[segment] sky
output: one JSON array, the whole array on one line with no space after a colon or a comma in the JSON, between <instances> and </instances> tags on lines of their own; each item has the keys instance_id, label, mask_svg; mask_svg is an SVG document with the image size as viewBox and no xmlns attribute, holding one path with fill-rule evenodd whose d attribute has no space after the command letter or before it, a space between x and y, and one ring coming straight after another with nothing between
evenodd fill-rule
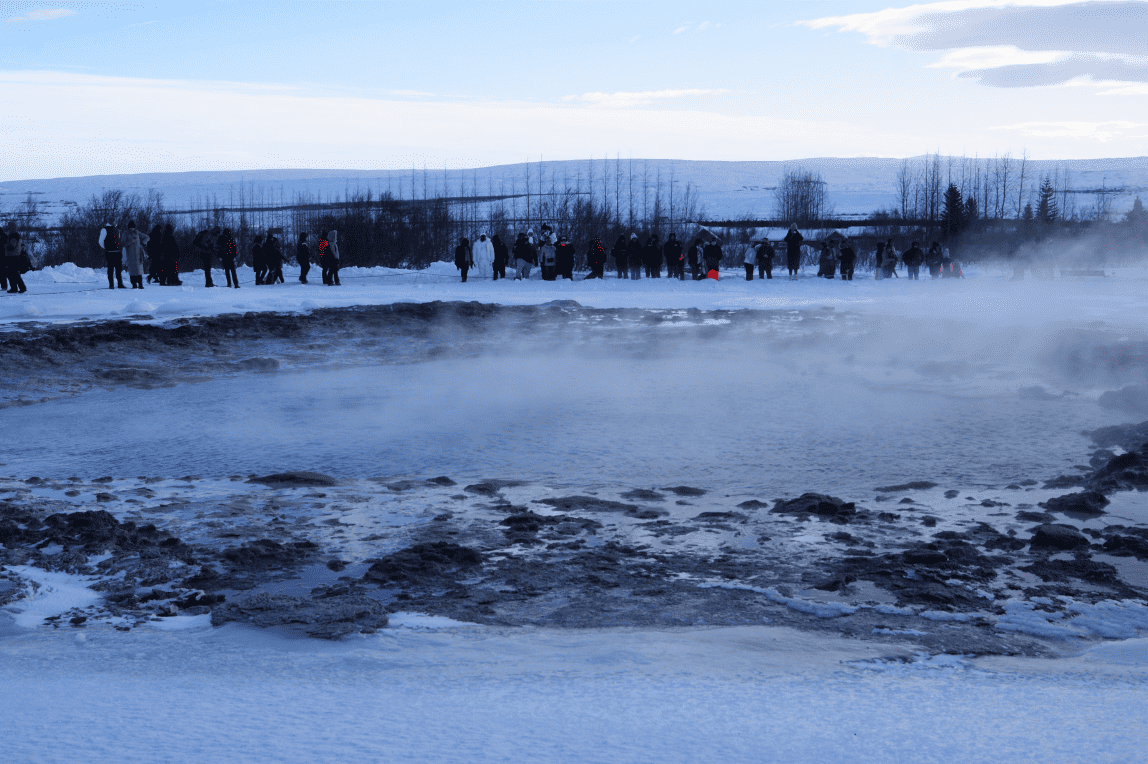
<instances>
[{"instance_id":1,"label":"sky","mask_svg":"<svg viewBox=\"0 0 1148 764\"><path fill-rule=\"evenodd\" d=\"M721 160L786 160L810 157L909 156L931 152L986 156L1006 152L1042 159L1148 156L1148 1L966 0L891 6L888 2L812 0L785 2L574 2L563 0L488 2L58 2L37 2L0 2L0 181L113 173L290 168L396 169L417 166L462 168L544 159L577 159L608 156Z\"/></svg>"}]
</instances>

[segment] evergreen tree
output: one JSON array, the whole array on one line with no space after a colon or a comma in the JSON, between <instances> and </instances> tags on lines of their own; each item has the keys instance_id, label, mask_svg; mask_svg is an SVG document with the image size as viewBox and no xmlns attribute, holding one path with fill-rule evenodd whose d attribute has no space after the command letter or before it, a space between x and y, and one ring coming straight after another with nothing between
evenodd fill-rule
<instances>
[{"instance_id":1,"label":"evergreen tree","mask_svg":"<svg viewBox=\"0 0 1148 764\"><path fill-rule=\"evenodd\" d=\"M1035 214L1035 218L1037 222L1047 225L1055 222L1059 215L1058 204L1056 198L1056 193L1049 177L1046 176L1040 188L1037 207Z\"/></svg>"},{"instance_id":2,"label":"evergreen tree","mask_svg":"<svg viewBox=\"0 0 1148 764\"><path fill-rule=\"evenodd\" d=\"M1126 221L1135 233L1140 234L1148 233L1148 211L1146 211L1140 197L1136 196L1133 206L1126 217Z\"/></svg>"},{"instance_id":3,"label":"evergreen tree","mask_svg":"<svg viewBox=\"0 0 1148 764\"><path fill-rule=\"evenodd\" d=\"M943 236L947 239L955 237L966 227L966 206L960 191L954 184L950 184L944 195L941 225Z\"/></svg>"}]
</instances>

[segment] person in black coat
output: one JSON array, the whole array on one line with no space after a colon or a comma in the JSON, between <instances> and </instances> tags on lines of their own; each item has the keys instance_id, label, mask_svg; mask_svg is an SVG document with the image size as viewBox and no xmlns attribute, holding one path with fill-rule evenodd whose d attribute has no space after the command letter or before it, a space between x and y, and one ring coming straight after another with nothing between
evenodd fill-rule
<instances>
[{"instance_id":1,"label":"person in black coat","mask_svg":"<svg viewBox=\"0 0 1148 764\"><path fill-rule=\"evenodd\" d=\"M675 234L671 232L668 237L667 242L663 245L662 253L667 265L667 274L669 278L677 278L680 280L684 279L684 264L682 247Z\"/></svg>"},{"instance_id":2,"label":"person in black coat","mask_svg":"<svg viewBox=\"0 0 1148 764\"><path fill-rule=\"evenodd\" d=\"M122 259L123 249L121 238L116 225L110 222L101 231L99 242L105 253L109 289L116 289L116 280L120 289L126 288L122 282L123 263Z\"/></svg>"},{"instance_id":3,"label":"person in black coat","mask_svg":"<svg viewBox=\"0 0 1148 764\"><path fill-rule=\"evenodd\" d=\"M643 250L643 260L648 278L661 278L661 269L662 253L656 235L652 235L648 238Z\"/></svg>"},{"instance_id":4,"label":"person in black coat","mask_svg":"<svg viewBox=\"0 0 1148 764\"><path fill-rule=\"evenodd\" d=\"M798 230L796 224L793 223L783 240L786 245L786 257L790 280L796 280L801 263L801 246L804 239Z\"/></svg>"},{"instance_id":5,"label":"person in black coat","mask_svg":"<svg viewBox=\"0 0 1148 764\"><path fill-rule=\"evenodd\" d=\"M0 227L0 291L8 291L8 276L6 264L3 260L4 256L4 252L8 239L8 232Z\"/></svg>"},{"instance_id":6,"label":"person in black coat","mask_svg":"<svg viewBox=\"0 0 1148 764\"><path fill-rule=\"evenodd\" d=\"M225 228L216 240L216 248L225 272L226 286L230 288L239 288L236 270L236 262L238 254L238 247L230 228Z\"/></svg>"},{"instance_id":7,"label":"person in black coat","mask_svg":"<svg viewBox=\"0 0 1148 764\"><path fill-rule=\"evenodd\" d=\"M759 279L763 278L772 279L773 260L775 255L775 250L769 239L764 239L757 249L756 258L758 269L758 275Z\"/></svg>"},{"instance_id":8,"label":"person in black coat","mask_svg":"<svg viewBox=\"0 0 1148 764\"><path fill-rule=\"evenodd\" d=\"M221 230L218 226L208 231L200 231L193 242L193 246L200 258L205 275L205 288L214 287L211 272L213 264L215 248L215 239L221 235Z\"/></svg>"},{"instance_id":9,"label":"person in black coat","mask_svg":"<svg viewBox=\"0 0 1148 764\"><path fill-rule=\"evenodd\" d=\"M515 280L529 280L531 268L537 264L537 252L526 234L519 232L512 251L516 261L516 273Z\"/></svg>"},{"instance_id":10,"label":"person in black coat","mask_svg":"<svg viewBox=\"0 0 1148 764\"><path fill-rule=\"evenodd\" d=\"M874 258L874 264L875 280L881 280L883 277L883 265L885 246L885 242L877 242L875 255Z\"/></svg>"},{"instance_id":11,"label":"person in black coat","mask_svg":"<svg viewBox=\"0 0 1148 764\"><path fill-rule=\"evenodd\" d=\"M299 236L296 251L296 261L300 268L300 272L299 281L304 284L308 283L306 278L310 268L310 251L307 244L308 234L302 231Z\"/></svg>"},{"instance_id":12,"label":"person in black coat","mask_svg":"<svg viewBox=\"0 0 1148 764\"><path fill-rule=\"evenodd\" d=\"M460 237L459 244L455 249L454 258L456 268L461 271L461 283L467 282L467 275L470 267L471 249L469 240L465 237Z\"/></svg>"},{"instance_id":13,"label":"person in black coat","mask_svg":"<svg viewBox=\"0 0 1148 764\"><path fill-rule=\"evenodd\" d=\"M928 266L931 278L935 279L940 277L943 258L939 242L933 242L925 258L925 262Z\"/></svg>"},{"instance_id":14,"label":"person in black coat","mask_svg":"<svg viewBox=\"0 0 1148 764\"><path fill-rule=\"evenodd\" d=\"M588 249L587 258L588 265L590 269L590 273L586 276L586 280L595 278L600 279L604 278L604 269L606 262L607 254L599 237L595 236L591 241Z\"/></svg>"},{"instance_id":15,"label":"person in black coat","mask_svg":"<svg viewBox=\"0 0 1148 764\"><path fill-rule=\"evenodd\" d=\"M856 258L856 253L847 239L841 243L840 252L840 268L842 280L853 280Z\"/></svg>"},{"instance_id":16,"label":"person in black coat","mask_svg":"<svg viewBox=\"0 0 1148 764\"><path fill-rule=\"evenodd\" d=\"M619 235L611 251L615 264L618 275L618 279L628 279L627 250L627 243L625 235Z\"/></svg>"},{"instance_id":17,"label":"person in black coat","mask_svg":"<svg viewBox=\"0 0 1148 764\"><path fill-rule=\"evenodd\" d=\"M627 244L627 260L630 272L630 278L633 280L640 279L643 268L643 247L635 232L631 234Z\"/></svg>"},{"instance_id":18,"label":"person in black coat","mask_svg":"<svg viewBox=\"0 0 1148 764\"><path fill-rule=\"evenodd\" d=\"M555 248L555 260L556 276L569 280L573 280L573 272L575 260L575 249L569 242L566 236L560 236L557 246Z\"/></svg>"},{"instance_id":19,"label":"person in black coat","mask_svg":"<svg viewBox=\"0 0 1148 764\"><path fill-rule=\"evenodd\" d=\"M501 240L499 236L496 234L491 237L491 241L494 250L493 271L493 280L500 278L506 279L506 267L509 260L509 249Z\"/></svg>"},{"instance_id":20,"label":"person in black coat","mask_svg":"<svg viewBox=\"0 0 1148 764\"><path fill-rule=\"evenodd\" d=\"M910 249L903 254L902 259L906 266L908 271L908 276L910 279L919 280L919 269L924 260L924 253L920 248L918 242L914 241L911 245Z\"/></svg>"},{"instance_id":21,"label":"person in black coat","mask_svg":"<svg viewBox=\"0 0 1148 764\"><path fill-rule=\"evenodd\" d=\"M256 285L260 285L264 284L268 269L263 250L263 237L260 233L254 236L253 243L251 247L252 261Z\"/></svg>"},{"instance_id":22,"label":"person in black coat","mask_svg":"<svg viewBox=\"0 0 1148 764\"><path fill-rule=\"evenodd\" d=\"M27 289L22 277L23 270L25 249L15 221L9 221L7 225L7 237L4 244L3 257L3 267L6 273L8 287L7 294L23 294Z\"/></svg>"},{"instance_id":23,"label":"person in black coat","mask_svg":"<svg viewBox=\"0 0 1148 764\"><path fill-rule=\"evenodd\" d=\"M178 286L182 285L179 275L180 250L174 235L173 225L169 223L164 226L161 245L160 254L163 263L162 270L163 279L160 285L171 286Z\"/></svg>"},{"instance_id":24,"label":"person in black coat","mask_svg":"<svg viewBox=\"0 0 1148 764\"><path fill-rule=\"evenodd\" d=\"M149 271L146 281L150 284L154 282L162 284L162 276L163 266L161 254L162 246L162 235L163 227L157 223L149 233L149 237L145 249L148 259Z\"/></svg>"},{"instance_id":25,"label":"person in black coat","mask_svg":"<svg viewBox=\"0 0 1148 764\"><path fill-rule=\"evenodd\" d=\"M284 258L280 243L276 234L269 234L263 248L263 254L267 271L264 284L285 283L282 270Z\"/></svg>"},{"instance_id":26,"label":"person in black coat","mask_svg":"<svg viewBox=\"0 0 1148 764\"><path fill-rule=\"evenodd\" d=\"M710 242L705 245L702 252L702 256L705 263L706 275L711 271L716 272L720 272L720 263L723 256L723 252L721 246L716 242Z\"/></svg>"},{"instance_id":27,"label":"person in black coat","mask_svg":"<svg viewBox=\"0 0 1148 764\"><path fill-rule=\"evenodd\" d=\"M702 277L700 272L699 251L702 245L700 239L695 239L689 247L687 258L693 280L700 280Z\"/></svg>"}]
</instances>

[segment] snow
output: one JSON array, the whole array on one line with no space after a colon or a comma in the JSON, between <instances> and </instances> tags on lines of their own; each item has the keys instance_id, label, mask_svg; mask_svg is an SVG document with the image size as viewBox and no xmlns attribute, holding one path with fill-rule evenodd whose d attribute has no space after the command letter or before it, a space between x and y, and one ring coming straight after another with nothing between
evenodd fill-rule
<instances>
[{"instance_id":1,"label":"snow","mask_svg":"<svg viewBox=\"0 0 1148 764\"><path fill-rule=\"evenodd\" d=\"M80 609L94 605L101 600L101 595L89 588L84 578L60 572L51 572L28 566L9 566L9 570L21 578L31 583L28 593L22 599L0 610L11 615L17 628L36 629L49 617L60 616L73 609Z\"/></svg>"},{"instance_id":2,"label":"snow","mask_svg":"<svg viewBox=\"0 0 1148 764\"><path fill-rule=\"evenodd\" d=\"M745 309L780 310L830 308L868 315L918 317L923 314L956 318L984 325L1039 325L1098 320L1119 314L1140 327L1148 326L1148 315L1144 312L1148 267L1108 269L1109 278L1010 281L1012 270L967 266L965 279L911 281L905 278L875 281L870 273L859 273L854 281L816 279L809 268L798 282L789 281L779 268L774 279L746 281L742 270L723 271L721 280L681 281L666 279L619 280L608 274L605 280L544 282L534 273L528 282L472 277L464 285L452 263L439 262L423 270L344 268L341 272L342 287L326 287L313 278L306 286L297 282L298 267L285 266L286 284L255 286L251 268L239 268L241 289L202 288L202 271L183 274L183 287L146 286L145 291L107 289L104 271L63 265L25 274L29 290L25 295L0 295L0 323L34 318L57 321L150 315L158 319L263 311L299 312L321 308L431 301L475 301L508 305L539 305L555 300L573 300L587 307L725 310ZM212 276L217 284L224 282L221 271Z\"/></svg>"}]
</instances>

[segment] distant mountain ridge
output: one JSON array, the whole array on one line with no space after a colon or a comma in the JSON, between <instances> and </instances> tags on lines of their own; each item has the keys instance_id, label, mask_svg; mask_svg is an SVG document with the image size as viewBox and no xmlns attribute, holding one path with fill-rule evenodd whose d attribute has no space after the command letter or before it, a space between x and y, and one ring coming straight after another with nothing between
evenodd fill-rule
<instances>
[{"instance_id":1,"label":"distant mountain ridge","mask_svg":"<svg viewBox=\"0 0 1148 764\"><path fill-rule=\"evenodd\" d=\"M743 216L771 217L775 187L786 170L798 166L820 173L826 182L829 198L839 216L862 216L897 204L897 177L903 158L811 158L791 161L711 161L654 159L562 160L448 170L428 168L393 170L283 169L130 174L21 180L0 182L0 215L13 211L31 192L40 200L46 217L54 218L71 206L111 188L144 195L150 190L163 193L168 209L192 209L219 204L229 206L238 205L241 192L248 204L290 204L298 195L332 202L350 192L390 193L408 198L422 194L456 196L523 193L528 171L533 194L537 192L539 169L543 172L542 192L565 185L587 187L592 172L595 197L601 199L603 165L610 172L606 192L613 206L619 188L613 177L619 168L622 173L620 193L623 210L628 207L630 174L633 170L636 205L640 209L643 174L652 197L660 173L663 194L667 193L672 174L676 195L689 185L699 197L709 219L731 219ZM1083 160L1028 160L1026 186L1055 171L1071 172L1072 187L1086 194L1103 187L1112 191L1112 210L1118 213L1131 207L1134 196L1148 197L1148 157ZM942 173L947 171L947 157L942 157ZM926 157L915 157L910 160L919 163ZM1014 174L1020 167L1014 156Z\"/></svg>"}]
</instances>

